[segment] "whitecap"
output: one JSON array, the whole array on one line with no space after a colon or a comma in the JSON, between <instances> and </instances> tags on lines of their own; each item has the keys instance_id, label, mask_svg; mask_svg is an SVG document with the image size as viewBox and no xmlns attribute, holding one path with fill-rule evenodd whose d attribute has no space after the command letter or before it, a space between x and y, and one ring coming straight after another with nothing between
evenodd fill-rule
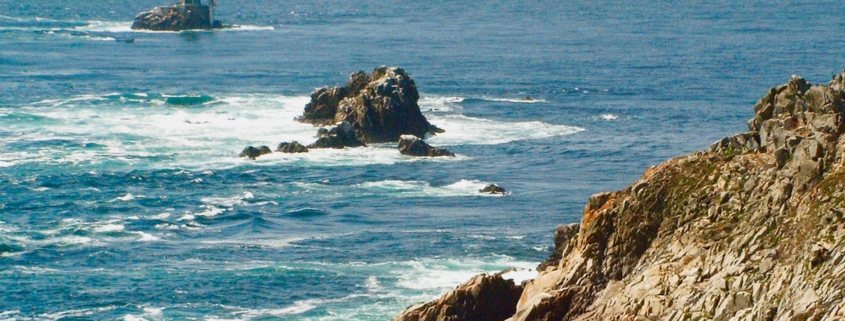
<instances>
[{"instance_id":1,"label":"whitecap","mask_svg":"<svg viewBox=\"0 0 845 321\"><path fill-rule=\"evenodd\" d=\"M522 140L547 138L577 133L585 130L584 128L572 126L550 124L538 121L518 122L507 122L497 121L460 115L430 116L430 122L447 131L428 138L427 142L434 145L455 145L474 144L485 145L500 144Z\"/></svg>"},{"instance_id":2,"label":"whitecap","mask_svg":"<svg viewBox=\"0 0 845 321\"><path fill-rule=\"evenodd\" d=\"M130 193L127 193L126 195L112 199L110 202L121 201L128 201L135 200L135 196Z\"/></svg>"},{"instance_id":3,"label":"whitecap","mask_svg":"<svg viewBox=\"0 0 845 321\"><path fill-rule=\"evenodd\" d=\"M613 114L605 113L607 114L602 114L598 117L604 120L609 120L607 121L614 120L618 119L618 116Z\"/></svg>"},{"instance_id":4,"label":"whitecap","mask_svg":"<svg viewBox=\"0 0 845 321\"><path fill-rule=\"evenodd\" d=\"M120 224L104 224L106 225L99 226L95 228L94 227L94 232L99 233L110 233L123 231L125 229L124 225Z\"/></svg>"},{"instance_id":5,"label":"whitecap","mask_svg":"<svg viewBox=\"0 0 845 321\"><path fill-rule=\"evenodd\" d=\"M418 102L420 109L423 113L430 112L453 112L461 109L459 103L464 101L464 97L452 96L422 96Z\"/></svg>"},{"instance_id":6,"label":"whitecap","mask_svg":"<svg viewBox=\"0 0 845 321\"><path fill-rule=\"evenodd\" d=\"M138 231L132 233L136 234L140 236L141 237L135 241L144 242L148 242L159 241L160 239L159 237L143 232Z\"/></svg>"}]
</instances>

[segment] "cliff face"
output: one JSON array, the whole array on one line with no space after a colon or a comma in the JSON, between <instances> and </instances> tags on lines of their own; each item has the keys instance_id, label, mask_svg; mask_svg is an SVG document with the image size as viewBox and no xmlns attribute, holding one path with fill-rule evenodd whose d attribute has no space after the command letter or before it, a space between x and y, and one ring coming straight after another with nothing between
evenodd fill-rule
<instances>
[{"instance_id":1,"label":"cliff face","mask_svg":"<svg viewBox=\"0 0 845 321\"><path fill-rule=\"evenodd\" d=\"M710 150L674 158L646 170L643 177L621 191L596 194L589 198L580 223L557 227L554 254L537 269L541 271L536 278L523 284L523 290L511 320L845 320L845 256L843 252L845 229L845 125L843 120L845 89L844 73L835 76L828 86L812 85L795 75L787 84L772 88L754 107L755 115L748 123L749 131L722 139L711 146Z\"/></svg>"}]
</instances>

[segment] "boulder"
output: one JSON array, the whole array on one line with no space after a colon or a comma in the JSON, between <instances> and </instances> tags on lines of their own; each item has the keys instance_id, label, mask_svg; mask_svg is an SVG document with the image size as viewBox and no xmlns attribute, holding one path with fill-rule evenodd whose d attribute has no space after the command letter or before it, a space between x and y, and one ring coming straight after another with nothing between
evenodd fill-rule
<instances>
[{"instance_id":1,"label":"boulder","mask_svg":"<svg viewBox=\"0 0 845 321\"><path fill-rule=\"evenodd\" d=\"M140 29L158 31L178 31L194 29L203 29L222 28L222 23L219 21L211 21L211 7L203 5L198 1L181 1L170 6L160 7L156 7L149 11L142 12L135 16L131 29L136 30Z\"/></svg>"},{"instance_id":2,"label":"boulder","mask_svg":"<svg viewBox=\"0 0 845 321\"><path fill-rule=\"evenodd\" d=\"M455 154L445 149L432 147L420 139L415 136L407 135L400 137L398 147L401 154L411 156L426 157L455 156Z\"/></svg>"},{"instance_id":3,"label":"boulder","mask_svg":"<svg viewBox=\"0 0 845 321\"><path fill-rule=\"evenodd\" d=\"M326 87L317 89L312 93L310 102L306 105L303 115L297 118L298 121L318 125L333 124L344 121L353 125L358 139L367 143L379 143L397 141L401 135L413 135L421 138L428 134L434 134L443 131L430 124L422 114L418 105L419 95L415 83L403 69L396 67L378 67L369 75L361 70L352 74L345 86L332 88Z\"/></svg>"},{"instance_id":4,"label":"boulder","mask_svg":"<svg viewBox=\"0 0 845 321\"><path fill-rule=\"evenodd\" d=\"M495 194L505 194L506 190L496 184L491 184L480 190L479 191L480 193Z\"/></svg>"},{"instance_id":5,"label":"boulder","mask_svg":"<svg viewBox=\"0 0 845 321\"><path fill-rule=\"evenodd\" d=\"M309 151L308 148L296 141L288 143L289 142L283 142L279 144L276 150L277 152L290 153L305 153Z\"/></svg>"},{"instance_id":6,"label":"boulder","mask_svg":"<svg viewBox=\"0 0 845 321\"><path fill-rule=\"evenodd\" d=\"M268 154L272 153L272 151L269 147L265 146L256 147L250 146L249 146L243 150L239 155L239 157L247 157L254 160L256 158L262 155Z\"/></svg>"},{"instance_id":7,"label":"boulder","mask_svg":"<svg viewBox=\"0 0 845 321\"><path fill-rule=\"evenodd\" d=\"M347 147L362 147L367 145L358 139L355 134L355 130L351 124L347 122L341 122L335 127L331 129L315 142L307 146L307 148L330 148L341 149Z\"/></svg>"},{"instance_id":8,"label":"boulder","mask_svg":"<svg viewBox=\"0 0 845 321\"><path fill-rule=\"evenodd\" d=\"M502 321L514 314L516 304L522 292L522 286L514 284L513 280L504 280L500 274L490 275L483 274L474 277L465 283L460 285L456 289L429 303L415 305L410 307L391 320L394 321L468 321L472 320L485 321Z\"/></svg>"}]
</instances>

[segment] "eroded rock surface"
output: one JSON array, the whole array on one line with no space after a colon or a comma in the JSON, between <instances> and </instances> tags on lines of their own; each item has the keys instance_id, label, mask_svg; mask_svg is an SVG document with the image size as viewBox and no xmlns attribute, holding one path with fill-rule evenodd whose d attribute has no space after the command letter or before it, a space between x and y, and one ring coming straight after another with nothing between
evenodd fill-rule
<instances>
[{"instance_id":1,"label":"eroded rock surface","mask_svg":"<svg viewBox=\"0 0 845 321\"><path fill-rule=\"evenodd\" d=\"M178 31L194 29L200 29L223 28L221 21L212 21L211 13L211 9L208 5L203 5L198 1L193 1L181 1L170 6L154 7L152 10L139 13L134 19L131 29L135 30L140 29L158 31Z\"/></svg>"},{"instance_id":2,"label":"eroded rock surface","mask_svg":"<svg viewBox=\"0 0 845 321\"><path fill-rule=\"evenodd\" d=\"M392 321L456 321L460 320L487 321L501 321L506 319L514 313L516 303L523 288L510 280L503 279L500 274L494 275L478 275L435 301L410 307L399 315L395 317Z\"/></svg>"},{"instance_id":3,"label":"eroded rock surface","mask_svg":"<svg viewBox=\"0 0 845 321\"><path fill-rule=\"evenodd\" d=\"M562 226L557 229L554 254L538 268L540 272L535 279L526 283L515 312L508 320L715 320L719 321L762 320L845 320L845 209L845 127L843 121L844 73L835 76L828 86L814 85L799 77L794 77L786 84L772 88L754 107L755 116L748 123L749 131L715 142L708 151L673 158L646 170L641 178L625 189L591 196L585 206L580 224Z\"/></svg>"},{"instance_id":4,"label":"eroded rock surface","mask_svg":"<svg viewBox=\"0 0 845 321\"><path fill-rule=\"evenodd\" d=\"M396 67L379 67L369 74L359 71L351 75L346 85L332 88L326 87L315 90L301 117L297 118L298 121L319 125L335 124L344 121L353 125L358 139L366 143L396 142L403 135L413 135L421 138L430 133L443 132L431 125L422 114L418 105L419 95L415 83L403 69Z\"/></svg>"},{"instance_id":5,"label":"eroded rock surface","mask_svg":"<svg viewBox=\"0 0 845 321\"><path fill-rule=\"evenodd\" d=\"M252 146L247 146L239 155L239 157L247 157L253 160L262 155L269 154L273 152L269 147L265 146L254 147Z\"/></svg>"},{"instance_id":6,"label":"eroded rock surface","mask_svg":"<svg viewBox=\"0 0 845 321\"><path fill-rule=\"evenodd\" d=\"M289 142L283 142L278 145L276 151L286 153L305 153L309 151L307 147L303 145L296 141L288 143Z\"/></svg>"},{"instance_id":7,"label":"eroded rock surface","mask_svg":"<svg viewBox=\"0 0 845 321\"><path fill-rule=\"evenodd\" d=\"M433 147L423 141L415 136L411 136L405 135L400 138L398 144L398 148L401 154L410 156L427 157L455 156L456 155L446 149Z\"/></svg>"}]
</instances>

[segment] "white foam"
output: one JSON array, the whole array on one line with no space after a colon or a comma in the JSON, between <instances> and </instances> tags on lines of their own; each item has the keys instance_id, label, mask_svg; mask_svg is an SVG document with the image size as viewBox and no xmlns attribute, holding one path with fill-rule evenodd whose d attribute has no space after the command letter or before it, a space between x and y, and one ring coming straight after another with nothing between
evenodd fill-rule
<instances>
[{"instance_id":1,"label":"white foam","mask_svg":"<svg viewBox=\"0 0 845 321\"><path fill-rule=\"evenodd\" d=\"M463 102L465 98L454 96L422 96L418 102L420 109L423 113L430 112L454 112L461 109L459 103Z\"/></svg>"},{"instance_id":2,"label":"white foam","mask_svg":"<svg viewBox=\"0 0 845 321\"><path fill-rule=\"evenodd\" d=\"M130 193L127 193L126 195L112 199L111 202L118 201L126 201L135 200L135 196Z\"/></svg>"},{"instance_id":3,"label":"white foam","mask_svg":"<svg viewBox=\"0 0 845 321\"><path fill-rule=\"evenodd\" d=\"M133 233L138 235L141 237L136 241L143 242L148 242L159 241L160 239L159 237L143 232L138 231Z\"/></svg>"},{"instance_id":4,"label":"white foam","mask_svg":"<svg viewBox=\"0 0 845 321\"><path fill-rule=\"evenodd\" d=\"M245 204L245 200L254 198L254 195L248 191L238 195L230 197L205 197L200 199L201 202L207 205L219 206L231 208L236 205L241 205Z\"/></svg>"},{"instance_id":5,"label":"white foam","mask_svg":"<svg viewBox=\"0 0 845 321\"><path fill-rule=\"evenodd\" d=\"M531 269L519 269L508 272L502 274L502 278L507 279L513 280L515 284L520 284L527 280L531 280L537 277L538 271Z\"/></svg>"},{"instance_id":6,"label":"white foam","mask_svg":"<svg viewBox=\"0 0 845 321\"><path fill-rule=\"evenodd\" d=\"M394 273L401 273L396 283L397 287L419 290L429 290L434 289L445 290L453 288L458 285L481 273L498 273L506 268L525 269L532 269L537 263L514 261L511 257L502 256L494 261L442 259L427 259L415 261L405 262L409 267L404 271L394 271Z\"/></svg>"},{"instance_id":7,"label":"white foam","mask_svg":"<svg viewBox=\"0 0 845 321\"><path fill-rule=\"evenodd\" d=\"M546 102L546 99L538 99L528 96L520 98L506 98L484 97L479 97L479 99L491 101L501 102L518 103L535 103Z\"/></svg>"},{"instance_id":8,"label":"white foam","mask_svg":"<svg viewBox=\"0 0 845 321\"><path fill-rule=\"evenodd\" d=\"M245 147L267 145L273 150L278 143L296 141L305 144L315 141L316 127L294 121L309 100L310 96L256 95L218 96L214 102L198 106L179 106L165 105L163 95L135 95L132 108L126 108L126 95L108 93L104 95L84 95L61 99L42 100L15 112L37 117L33 120L14 122L0 118L0 124L13 134L0 138L1 143L18 143L47 142L23 153L10 149L0 151L0 166L33 162L45 164L65 164L98 166L107 162L112 166L125 166L129 168L179 168L196 169L229 168L246 165L263 166L357 166L411 162L451 162L468 160L468 156L420 158L401 155L393 144L375 144L362 148L328 149L313 149L309 152L296 154L274 153L250 160L236 156ZM519 140L544 138L575 133L584 128L538 122L503 122L452 114L437 113L426 116L431 122L447 131L426 140L433 145L497 144ZM81 148L67 148L61 144L51 145L49 140L62 140L91 147ZM432 98L431 104L455 104L462 98ZM126 201L125 196L114 201Z\"/></svg>"},{"instance_id":9,"label":"white foam","mask_svg":"<svg viewBox=\"0 0 845 321\"><path fill-rule=\"evenodd\" d=\"M431 186L429 182L421 181L412 181L388 180L360 183L349 186L343 186L344 193L355 193L359 196L414 197L449 197L472 196L488 196L499 197L503 194L492 194L480 193L479 191L491 183L475 180L469 180L463 179L455 183L442 186ZM331 192L339 187L318 183L293 183L292 185L307 192L319 191L329 195L336 194Z\"/></svg>"},{"instance_id":10,"label":"white foam","mask_svg":"<svg viewBox=\"0 0 845 321\"><path fill-rule=\"evenodd\" d=\"M445 133L441 133L426 139L431 145L500 144L522 140L546 138L572 134L584 131L581 127L562 125L555 125L537 121L521 122L507 122L497 121L460 115L429 116L430 122L445 130Z\"/></svg>"},{"instance_id":11,"label":"white foam","mask_svg":"<svg viewBox=\"0 0 845 321\"><path fill-rule=\"evenodd\" d=\"M107 224L94 228L94 232L101 233L106 233L119 232L124 230L125 229L124 225L120 224Z\"/></svg>"},{"instance_id":12,"label":"white foam","mask_svg":"<svg viewBox=\"0 0 845 321\"><path fill-rule=\"evenodd\" d=\"M602 114L598 117L604 120L609 120L607 121L614 120L618 119L618 116L613 114L605 113L607 114Z\"/></svg>"}]
</instances>

